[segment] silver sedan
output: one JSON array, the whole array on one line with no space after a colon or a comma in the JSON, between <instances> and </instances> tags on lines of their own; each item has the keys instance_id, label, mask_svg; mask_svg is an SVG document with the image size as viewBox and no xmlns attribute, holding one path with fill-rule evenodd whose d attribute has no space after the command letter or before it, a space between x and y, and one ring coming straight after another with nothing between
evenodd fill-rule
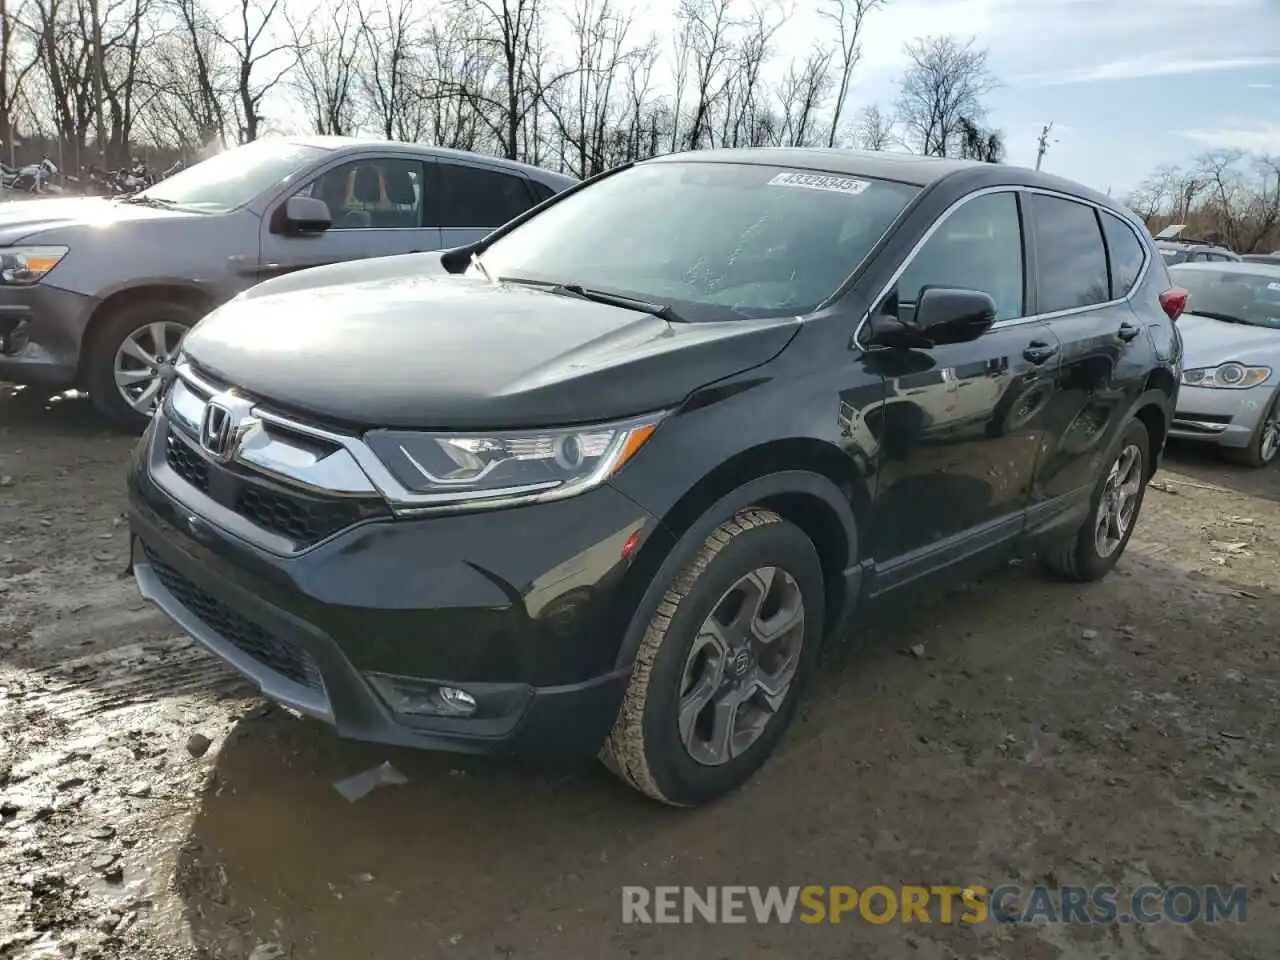
<instances>
[{"instance_id":1,"label":"silver sedan","mask_svg":"<svg viewBox=\"0 0 1280 960\"><path fill-rule=\"evenodd\" d=\"M1280 266L1258 263L1194 263L1171 266L1169 271L1175 282L1190 292L1187 308L1178 324L1184 343L1183 375L1171 437L1216 443L1224 455L1251 467L1265 467L1280 458Z\"/></svg>"}]
</instances>

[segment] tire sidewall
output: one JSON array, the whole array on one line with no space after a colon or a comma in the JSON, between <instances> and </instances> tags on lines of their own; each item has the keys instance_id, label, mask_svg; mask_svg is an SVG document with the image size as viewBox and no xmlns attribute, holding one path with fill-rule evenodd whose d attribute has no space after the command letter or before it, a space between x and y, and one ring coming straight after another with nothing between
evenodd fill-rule
<instances>
[{"instance_id":1,"label":"tire sidewall","mask_svg":"<svg viewBox=\"0 0 1280 960\"><path fill-rule=\"evenodd\" d=\"M121 396L115 383L114 372L115 355L126 338L148 324L161 321L185 325L189 330L199 320L199 312L189 304L170 300L150 300L124 306L104 319L94 332L87 346L84 381L94 405L117 429L134 434L141 434L151 418L134 411Z\"/></svg>"},{"instance_id":2,"label":"tire sidewall","mask_svg":"<svg viewBox=\"0 0 1280 960\"><path fill-rule=\"evenodd\" d=\"M768 758L790 724L818 658L824 627L824 580L818 553L806 535L796 526L782 519L742 532L716 554L678 604L653 663L642 721L646 756L650 774L670 803L695 806L732 790L752 775ZM680 738L677 723L677 706L686 659L699 629L726 591L745 574L761 566L777 566L787 571L797 581L805 606L804 639L800 662L783 706L749 750L727 763L712 767L695 762L688 754Z\"/></svg>"},{"instance_id":3,"label":"tire sidewall","mask_svg":"<svg viewBox=\"0 0 1280 960\"><path fill-rule=\"evenodd\" d=\"M1077 547L1078 568L1091 579L1099 579L1112 569L1123 555L1141 517L1141 513L1150 476L1152 455L1149 433L1141 421L1135 418L1127 423L1105 458L1103 470L1097 481L1090 503L1088 519L1080 531ZM1117 548L1106 558L1097 552L1095 533L1097 513L1110 471L1123 450L1130 444L1136 444L1142 458L1143 479L1138 492L1133 520Z\"/></svg>"}]
</instances>

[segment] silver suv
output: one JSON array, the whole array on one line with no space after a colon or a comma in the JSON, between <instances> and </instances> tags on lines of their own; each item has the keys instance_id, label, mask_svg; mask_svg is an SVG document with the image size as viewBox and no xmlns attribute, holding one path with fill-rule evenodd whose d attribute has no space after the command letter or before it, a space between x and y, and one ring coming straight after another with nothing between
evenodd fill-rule
<instances>
[{"instance_id":1,"label":"silver suv","mask_svg":"<svg viewBox=\"0 0 1280 960\"><path fill-rule=\"evenodd\" d=\"M0 203L0 381L87 389L99 409L120 427L137 430L145 424L183 336L207 311L264 279L314 266L372 257L434 251L470 243L572 185L572 178L510 161L412 144L331 137L265 139L218 154L122 201L87 197ZM297 345L277 343L264 328L262 349L287 350Z\"/></svg>"}]
</instances>

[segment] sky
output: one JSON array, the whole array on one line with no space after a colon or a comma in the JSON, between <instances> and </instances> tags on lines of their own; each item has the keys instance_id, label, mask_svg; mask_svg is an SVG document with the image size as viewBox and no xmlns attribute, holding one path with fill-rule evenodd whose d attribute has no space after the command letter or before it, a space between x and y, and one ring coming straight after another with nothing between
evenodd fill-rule
<instances>
[{"instance_id":1,"label":"sky","mask_svg":"<svg viewBox=\"0 0 1280 960\"><path fill-rule=\"evenodd\" d=\"M954 34L989 50L988 65L1001 84L985 98L988 124L1005 132L1010 163L1033 166L1042 125L1054 123L1042 169L1121 196L1160 165L1190 162L1196 154L1212 148L1236 148L1280 154L1280 0L893 0L869 16L864 27L863 57L847 102L846 116L871 103L891 108L905 62L903 47L908 40L927 35ZM833 38L831 26L815 12L825 0L773 0L794 9L775 38L773 69L780 72L793 57L802 58L816 39ZM676 0L635 0L634 36L672 37ZM548 6L567 6L573 0L549 0Z\"/></svg>"},{"instance_id":2,"label":"sky","mask_svg":"<svg viewBox=\"0 0 1280 960\"><path fill-rule=\"evenodd\" d=\"M949 33L970 37L989 50L988 65L1002 85L987 97L988 122L1006 133L1010 163L1034 166L1038 136L1044 123L1054 122L1043 169L1119 195L1137 184L1158 165L1189 161L1196 153L1220 146L1280 153L1280 0L965 0L894 0L867 20L864 53L850 107L869 102L891 103L903 68L903 42L920 35ZM779 49L802 49L815 35L816 21L800 15L789 23Z\"/></svg>"}]
</instances>

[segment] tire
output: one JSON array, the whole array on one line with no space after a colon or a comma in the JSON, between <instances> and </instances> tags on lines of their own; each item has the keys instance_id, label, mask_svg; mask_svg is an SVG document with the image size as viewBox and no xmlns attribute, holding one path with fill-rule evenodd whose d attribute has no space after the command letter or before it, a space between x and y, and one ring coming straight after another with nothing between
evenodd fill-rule
<instances>
[{"instance_id":1,"label":"tire","mask_svg":"<svg viewBox=\"0 0 1280 960\"><path fill-rule=\"evenodd\" d=\"M786 731L816 662L823 631L824 591L823 569L812 541L797 527L771 511L755 507L743 509L708 535L690 561L675 575L654 609L641 609L635 616L648 618L620 713L600 755L606 766L627 783L653 799L675 806L696 806L713 800L740 786L762 766ZM732 676L736 665L740 679L718 689L754 690L752 679L783 660L795 663L789 683L773 703L772 713L740 751L717 763L708 760L712 750L691 748L682 734L678 706L695 669L708 684L716 654L705 627L708 618L727 609L742 584L756 596L761 568L775 571L762 595L765 606L784 593L790 603L765 619L793 622L797 592L803 611L803 622L773 640L773 653L790 650L792 656L769 662L767 652L748 669L727 653L721 661L724 675ZM761 711L764 693L758 691L745 698L741 716L747 736ZM687 724L697 742L705 725ZM698 716L710 720L706 707Z\"/></svg>"},{"instance_id":2,"label":"tire","mask_svg":"<svg viewBox=\"0 0 1280 960\"><path fill-rule=\"evenodd\" d=\"M1142 421L1135 419L1128 423L1104 461L1105 466L1098 480L1091 498L1088 519L1075 534L1041 554L1041 564L1055 575L1077 582L1092 582L1102 579L1112 570L1124 552L1138 521L1149 478L1152 452L1149 434ZM1137 489L1130 496L1132 511L1114 547L1106 554L1100 548L1097 534L1104 498L1108 495L1112 472L1122 465L1132 449L1137 451Z\"/></svg>"},{"instance_id":3,"label":"tire","mask_svg":"<svg viewBox=\"0 0 1280 960\"><path fill-rule=\"evenodd\" d=\"M145 338L147 330L156 324L165 324L171 334L178 328L189 329L200 319L200 311L188 303L165 299L155 299L123 304L97 322L87 344L84 362L84 383L97 410L118 429L134 434L141 433L150 419L150 413L143 413L131 406L121 394L116 382L115 367L117 353L128 338L141 332ZM162 373L170 369L177 346L165 355L160 368ZM140 372L144 365L130 358L129 364L136 363Z\"/></svg>"},{"instance_id":4,"label":"tire","mask_svg":"<svg viewBox=\"0 0 1280 960\"><path fill-rule=\"evenodd\" d=\"M1280 390L1277 390L1271 400L1247 446L1243 448L1222 448L1221 452L1225 459L1241 465L1253 468L1262 468L1280 460L1280 442L1269 438L1268 431L1280 416Z\"/></svg>"}]
</instances>

